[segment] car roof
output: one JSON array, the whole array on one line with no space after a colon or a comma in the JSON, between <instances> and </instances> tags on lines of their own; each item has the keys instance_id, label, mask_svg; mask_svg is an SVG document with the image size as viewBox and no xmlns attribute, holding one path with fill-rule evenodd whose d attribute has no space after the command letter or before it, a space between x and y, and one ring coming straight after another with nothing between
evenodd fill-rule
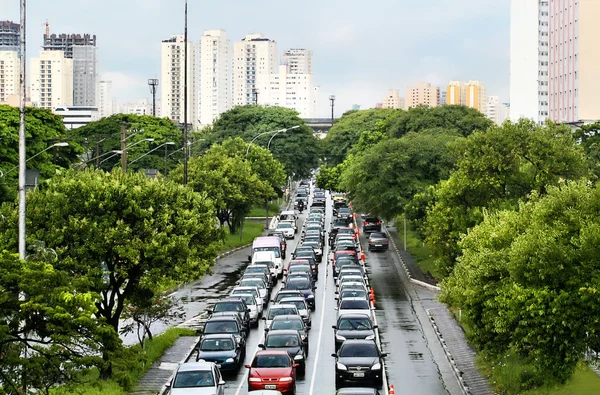
<instances>
[{"instance_id":1,"label":"car roof","mask_svg":"<svg viewBox=\"0 0 600 395\"><path fill-rule=\"evenodd\" d=\"M273 309L290 308L296 308L296 306L294 305L288 304L284 304L278 303L269 307L269 309Z\"/></svg>"},{"instance_id":2,"label":"car roof","mask_svg":"<svg viewBox=\"0 0 600 395\"><path fill-rule=\"evenodd\" d=\"M213 370L214 363L210 362L186 362L188 363L183 363L179 365L177 370L178 372L187 371L209 370Z\"/></svg>"},{"instance_id":3,"label":"car roof","mask_svg":"<svg viewBox=\"0 0 600 395\"><path fill-rule=\"evenodd\" d=\"M218 300L213 304L231 303L235 302L236 303L243 302L242 300L235 296L231 297L230 297L223 299Z\"/></svg>"},{"instance_id":4,"label":"car roof","mask_svg":"<svg viewBox=\"0 0 600 395\"><path fill-rule=\"evenodd\" d=\"M207 321L207 322L216 321L234 321L237 323L239 319L236 312L221 312L219 313L214 313ZM235 315L229 313L236 313Z\"/></svg>"},{"instance_id":5,"label":"car roof","mask_svg":"<svg viewBox=\"0 0 600 395\"><path fill-rule=\"evenodd\" d=\"M296 330L285 329L281 330L277 329L279 330L272 330L268 332L267 336L274 335L298 335L298 331Z\"/></svg>"},{"instance_id":6,"label":"car roof","mask_svg":"<svg viewBox=\"0 0 600 395\"><path fill-rule=\"evenodd\" d=\"M290 296L292 297L287 297L282 299L281 302L288 301L301 301L305 302L305 298L304 297L296 296Z\"/></svg>"},{"instance_id":7,"label":"car roof","mask_svg":"<svg viewBox=\"0 0 600 395\"><path fill-rule=\"evenodd\" d=\"M289 354L287 351L283 350L277 350L271 349L269 350L260 350L256 352L255 356L264 355L287 355L289 358Z\"/></svg>"},{"instance_id":8,"label":"car roof","mask_svg":"<svg viewBox=\"0 0 600 395\"><path fill-rule=\"evenodd\" d=\"M347 297L349 298L344 298L344 301L366 301L366 299L365 298L357 297Z\"/></svg>"},{"instance_id":9,"label":"car roof","mask_svg":"<svg viewBox=\"0 0 600 395\"><path fill-rule=\"evenodd\" d=\"M294 320L303 321L302 317L299 315L279 315L273 318L274 322L276 319L277 321L282 320L286 321L287 320Z\"/></svg>"},{"instance_id":10,"label":"car roof","mask_svg":"<svg viewBox=\"0 0 600 395\"><path fill-rule=\"evenodd\" d=\"M235 338L233 334L223 333L219 334L208 334L203 336L202 339L202 340L211 339L220 339L225 338L234 339L235 341Z\"/></svg>"},{"instance_id":11,"label":"car roof","mask_svg":"<svg viewBox=\"0 0 600 395\"><path fill-rule=\"evenodd\" d=\"M369 315L361 313L344 313L339 315L338 320L345 319L365 319L365 318L371 321L371 319Z\"/></svg>"}]
</instances>

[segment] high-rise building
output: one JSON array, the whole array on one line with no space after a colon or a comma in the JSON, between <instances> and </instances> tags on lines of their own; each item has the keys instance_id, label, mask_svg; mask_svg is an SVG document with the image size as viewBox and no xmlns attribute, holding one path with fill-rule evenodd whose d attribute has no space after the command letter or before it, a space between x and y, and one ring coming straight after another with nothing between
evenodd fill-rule
<instances>
[{"instance_id":1,"label":"high-rise building","mask_svg":"<svg viewBox=\"0 0 600 395\"><path fill-rule=\"evenodd\" d=\"M18 54L20 51L20 25L9 21L0 21L0 51L16 51Z\"/></svg>"},{"instance_id":2,"label":"high-rise building","mask_svg":"<svg viewBox=\"0 0 600 395\"><path fill-rule=\"evenodd\" d=\"M406 101L406 109L413 108L421 105L429 107L436 107L439 105L438 100L440 87L432 87L430 83L425 82L421 82L416 84L416 86L407 88Z\"/></svg>"},{"instance_id":3,"label":"high-rise building","mask_svg":"<svg viewBox=\"0 0 600 395\"><path fill-rule=\"evenodd\" d=\"M317 118L317 104L319 93L319 88L314 83L312 74L294 74L290 72L289 65L284 64L279 66L279 73L275 74L259 74L256 80L256 88L261 92L260 101L260 105L279 106L294 109L299 113L301 118Z\"/></svg>"},{"instance_id":4,"label":"high-rise building","mask_svg":"<svg viewBox=\"0 0 600 395\"><path fill-rule=\"evenodd\" d=\"M391 89L388 95L383 99L382 108L395 109L405 109L405 99L400 96L399 90L395 89Z\"/></svg>"},{"instance_id":5,"label":"high-rise building","mask_svg":"<svg viewBox=\"0 0 600 395\"><path fill-rule=\"evenodd\" d=\"M598 51L598 37L600 37L600 25L597 20L600 16L600 1L594 0L547 0L540 2L549 24L546 28L548 45L545 49L548 53L546 72L547 82L547 89L548 115L551 120L560 123L581 121L586 122L594 122L600 119L600 106L598 102L598 93L600 89L600 55Z\"/></svg>"},{"instance_id":6,"label":"high-rise building","mask_svg":"<svg viewBox=\"0 0 600 395\"><path fill-rule=\"evenodd\" d=\"M64 57L64 51L56 50L49 51L43 50L38 58L32 58L30 65L30 81L31 99L33 106L43 108L53 109L60 106L73 106L73 60Z\"/></svg>"},{"instance_id":7,"label":"high-rise building","mask_svg":"<svg viewBox=\"0 0 600 395\"><path fill-rule=\"evenodd\" d=\"M438 103L439 106L443 106L446 105L447 99L447 91L442 88L440 88L438 92L439 92Z\"/></svg>"},{"instance_id":8,"label":"high-rise building","mask_svg":"<svg viewBox=\"0 0 600 395\"><path fill-rule=\"evenodd\" d=\"M448 105L466 105L466 87L464 82L458 81L450 81L446 89L446 99L444 103Z\"/></svg>"},{"instance_id":9,"label":"high-rise building","mask_svg":"<svg viewBox=\"0 0 600 395\"><path fill-rule=\"evenodd\" d=\"M284 52L282 56L282 64L287 65L289 70L290 74L312 74L312 60L313 54L311 50L301 49L289 49Z\"/></svg>"},{"instance_id":10,"label":"high-rise building","mask_svg":"<svg viewBox=\"0 0 600 395\"><path fill-rule=\"evenodd\" d=\"M548 0L511 0L510 21L510 90L511 118L514 122L521 118L526 118L534 120L539 123L544 123L549 115L548 100L548 69L550 45L549 40L549 13Z\"/></svg>"},{"instance_id":11,"label":"high-rise building","mask_svg":"<svg viewBox=\"0 0 600 395\"><path fill-rule=\"evenodd\" d=\"M20 92L20 60L18 51L14 50L0 50L0 103L8 102L9 96L14 95L18 95Z\"/></svg>"},{"instance_id":12,"label":"high-rise building","mask_svg":"<svg viewBox=\"0 0 600 395\"><path fill-rule=\"evenodd\" d=\"M96 35L85 34L44 34L44 43L43 48L47 51L60 51L64 52L64 58L73 60L73 106L97 106L98 68L97 51L96 42L97 44Z\"/></svg>"},{"instance_id":13,"label":"high-rise building","mask_svg":"<svg viewBox=\"0 0 600 395\"><path fill-rule=\"evenodd\" d=\"M267 75L278 74L277 57L277 46L275 41L269 39L260 34L248 34L241 41L235 42L234 46L233 61L233 105L262 104L260 95L263 94L257 88L257 77Z\"/></svg>"},{"instance_id":14,"label":"high-rise building","mask_svg":"<svg viewBox=\"0 0 600 395\"><path fill-rule=\"evenodd\" d=\"M99 82L99 96L98 101L99 105L98 107L99 113L99 117L102 118L107 117L113 115L116 111L114 98L112 92L112 81L105 80Z\"/></svg>"},{"instance_id":15,"label":"high-rise building","mask_svg":"<svg viewBox=\"0 0 600 395\"><path fill-rule=\"evenodd\" d=\"M485 87L483 83L479 81L468 81L465 86L466 94L466 100L465 105L480 111L480 112L485 113L486 111L486 104L487 100Z\"/></svg>"},{"instance_id":16,"label":"high-rise building","mask_svg":"<svg viewBox=\"0 0 600 395\"><path fill-rule=\"evenodd\" d=\"M361 107L361 105L357 104L353 104L352 106L352 110L355 111L360 111Z\"/></svg>"},{"instance_id":17,"label":"high-rise building","mask_svg":"<svg viewBox=\"0 0 600 395\"><path fill-rule=\"evenodd\" d=\"M230 41L227 39L226 32L222 30L206 30L200 40L200 123L203 125L211 125L217 117L231 108L231 88L232 84L231 77L231 68Z\"/></svg>"},{"instance_id":18,"label":"high-rise building","mask_svg":"<svg viewBox=\"0 0 600 395\"><path fill-rule=\"evenodd\" d=\"M161 89L162 117L166 117L180 124L184 124L184 108L185 96L184 81L185 83L184 73L185 63L184 58L185 44L183 35L174 35L169 39L162 41L161 74ZM189 42L187 44L188 59L187 66L188 70L187 77L187 96L188 100L187 104L187 123L198 127L200 123L198 118L198 106L197 67L198 63L197 58L197 52L198 48L196 44Z\"/></svg>"},{"instance_id":19,"label":"high-rise building","mask_svg":"<svg viewBox=\"0 0 600 395\"><path fill-rule=\"evenodd\" d=\"M509 118L509 105L506 103L500 103L498 96L488 96L486 108L486 117L495 123L495 124L500 125Z\"/></svg>"},{"instance_id":20,"label":"high-rise building","mask_svg":"<svg viewBox=\"0 0 600 395\"><path fill-rule=\"evenodd\" d=\"M148 99L144 98L138 100L134 102L124 103L119 106L118 112L121 114L149 115L152 115L152 101ZM161 104L158 99L156 102L156 113L160 115Z\"/></svg>"}]
</instances>

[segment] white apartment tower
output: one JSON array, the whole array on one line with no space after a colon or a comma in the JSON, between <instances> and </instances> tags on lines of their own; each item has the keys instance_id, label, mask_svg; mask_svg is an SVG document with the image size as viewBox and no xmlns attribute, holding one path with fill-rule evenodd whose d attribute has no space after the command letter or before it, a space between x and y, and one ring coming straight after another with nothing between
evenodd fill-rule
<instances>
[{"instance_id":1,"label":"white apartment tower","mask_svg":"<svg viewBox=\"0 0 600 395\"><path fill-rule=\"evenodd\" d=\"M487 100L486 109L486 117L498 125L502 125L509 117L509 106L505 103L500 103L498 96L488 96Z\"/></svg>"},{"instance_id":2,"label":"white apartment tower","mask_svg":"<svg viewBox=\"0 0 600 395\"><path fill-rule=\"evenodd\" d=\"M313 55L312 51L304 49L289 49L283 53L282 58L282 64L287 65L288 69L291 74L312 74L312 59Z\"/></svg>"},{"instance_id":3,"label":"white apartment tower","mask_svg":"<svg viewBox=\"0 0 600 395\"><path fill-rule=\"evenodd\" d=\"M399 90L395 89L391 89L388 95L383 99L382 108L395 109L405 109L405 100L400 94Z\"/></svg>"},{"instance_id":4,"label":"white apartment tower","mask_svg":"<svg viewBox=\"0 0 600 395\"><path fill-rule=\"evenodd\" d=\"M261 76L278 73L277 48L275 41L269 39L260 34L248 34L241 41L235 42L234 46L233 61L233 106L253 104L261 104L261 93L257 88L257 78Z\"/></svg>"},{"instance_id":5,"label":"white apartment tower","mask_svg":"<svg viewBox=\"0 0 600 395\"><path fill-rule=\"evenodd\" d=\"M116 113L114 98L112 92L112 81L104 80L99 82L98 96L98 103L99 117L102 118L107 117L112 115Z\"/></svg>"},{"instance_id":6,"label":"white apartment tower","mask_svg":"<svg viewBox=\"0 0 600 395\"><path fill-rule=\"evenodd\" d=\"M231 94L232 83L231 78L231 66L230 41L227 39L226 32L222 30L206 30L200 40L200 123L203 125L211 125L219 115L230 109L232 105Z\"/></svg>"},{"instance_id":7,"label":"white apartment tower","mask_svg":"<svg viewBox=\"0 0 600 395\"><path fill-rule=\"evenodd\" d=\"M416 86L407 88L406 99L406 109L413 108L421 105L428 107L436 107L439 105L440 89L439 87L434 87L429 83L425 82L421 82L416 84Z\"/></svg>"},{"instance_id":8,"label":"white apartment tower","mask_svg":"<svg viewBox=\"0 0 600 395\"><path fill-rule=\"evenodd\" d=\"M73 60L65 58L65 51L55 50L42 50L38 58L32 58L30 65L30 90L32 105L36 107L51 109L61 106L73 106Z\"/></svg>"},{"instance_id":9,"label":"white apartment tower","mask_svg":"<svg viewBox=\"0 0 600 395\"><path fill-rule=\"evenodd\" d=\"M175 35L168 39L163 41L161 51L161 91L162 117L166 117L180 124L184 124L184 105L185 101L184 78L184 66L185 68L184 55L185 47L183 35ZM197 103L198 99L197 78L197 45L189 41L187 44L188 58L187 67L187 97L188 101L187 110L187 122L195 127L199 127L198 107Z\"/></svg>"},{"instance_id":10,"label":"white apartment tower","mask_svg":"<svg viewBox=\"0 0 600 395\"><path fill-rule=\"evenodd\" d=\"M19 94L20 72L20 63L19 52L16 50L0 50L0 103L7 102L9 97L10 96Z\"/></svg>"}]
</instances>

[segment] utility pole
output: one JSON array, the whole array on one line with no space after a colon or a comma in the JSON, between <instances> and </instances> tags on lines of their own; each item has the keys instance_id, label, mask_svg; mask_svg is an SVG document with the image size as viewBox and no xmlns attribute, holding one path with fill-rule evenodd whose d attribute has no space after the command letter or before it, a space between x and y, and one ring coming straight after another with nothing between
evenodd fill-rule
<instances>
[{"instance_id":1,"label":"utility pole","mask_svg":"<svg viewBox=\"0 0 600 395\"><path fill-rule=\"evenodd\" d=\"M25 115L26 93L26 0L20 0L20 115L19 138L19 163L18 186L19 203L18 234L18 241L19 259L24 260L26 256L26 192L25 188L26 180L26 132ZM26 385L24 382L24 388L27 392Z\"/></svg>"},{"instance_id":2,"label":"utility pole","mask_svg":"<svg viewBox=\"0 0 600 395\"><path fill-rule=\"evenodd\" d=\"M331 125L333 128L334 122L334 111L335 95L330 95L329 99L331 103Z\"/></svg>"},{"instance_id":3,"label":"utility pole","mask_svg":"<svg viewBox=\"0 0 600 395\"><path fill-rule=\"evenodd\" d=\"M253 88L254 104L257 105L258 105L258 99L259 91L254 88Z\"/></svg>"},{"instance_id":4,"label":"utility pole","mask_svg":"<svg viewBox=\"0 0 600 395\"><path fill-rule=\"evenodd\" d=\"M187 185L188 179L188 126L187 122L188 100L188 89L187 85L188 81L188 16L188 0L185 0L185 17L184 40L184 131L183 136L184 158L184 168L183 181L184 185Z\"/></svg>"},{"instance_id":5,"label":"utility pole","mask_svg":"<svg viewBox=\"0 0 600 395\"><path fill-rule=\"evenodd\" d=\"M125 173L127 170L127 163L126 142L126 125L122 123L121 128L121 149L122 153L121 155L122 167L122 171Z\"/></svg>"},{"instance_id":6,"label":"utility pole","mask_svg":"<svg viewBox=\"0 0 600 395\"><path fill-rule=\"evenodd\" d=\"M148 83L152 97L152 115L156 117L156 96L157 88L159 84L159 80L157 79L150 79L149 78Z\"/></svg>"}]
</instances>

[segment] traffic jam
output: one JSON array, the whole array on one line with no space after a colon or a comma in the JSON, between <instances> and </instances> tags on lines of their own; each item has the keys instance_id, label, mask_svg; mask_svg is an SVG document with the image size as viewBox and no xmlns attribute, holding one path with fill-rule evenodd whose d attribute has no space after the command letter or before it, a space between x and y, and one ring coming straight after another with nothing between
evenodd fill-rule
<instances>
[{"instance_id":1,"label":"traffic jam","mask_svg":"<svg viewBox=\"0 0 600 395\"><path fill-rule=\"evenodd\" d=\"M216 301L209 311L193 358L177 367L169 386L170 394L251 394L256 395L301 394L377 395L389 393L385 376L385 353L381 348L375 312L375 296L370 284L355 216L343 193L330 193L312 186L311 181L302 181L296 191L292 209L279 213L275 228L267 231L267 235L255 238L250 249L248 264L228 297ZM368 250L387 250L387 240L381 232L381 223L375 218L363 217L363 230L371 235L368 241ZM335 389L319 389L316 375L329 374L335 376ZM316 361L309 360L329 358L335 362L333 371L321 372ZM321 342L334 344L333 353L325 355L319 351ZM318 292L317 286L335 290L325 304L325 290ZM323 328L324 316L335 317L334 324ZM313 326L317 322L319 334L315 336Z\"/></svg>"}]
</instances>

